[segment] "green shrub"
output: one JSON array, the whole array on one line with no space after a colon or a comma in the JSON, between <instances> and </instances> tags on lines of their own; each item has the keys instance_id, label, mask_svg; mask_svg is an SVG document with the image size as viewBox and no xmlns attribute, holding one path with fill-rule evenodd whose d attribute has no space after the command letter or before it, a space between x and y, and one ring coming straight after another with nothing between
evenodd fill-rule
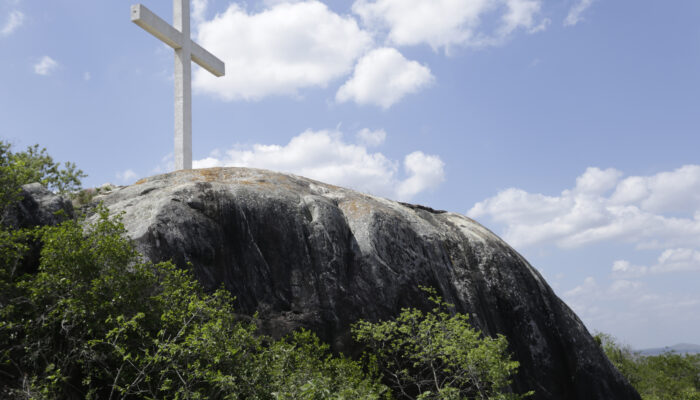
<instances>
[{"instance_id":1,"label":"green shrub","mask_svg":"<svg viewBox=\"0 0 700 400\"><path fill-rule=\"evenodd\" d=\"M24 151L15 153L11 151L11 145L4 141L0 140L0 211L4 210L8 205L19 200L21 185L38 182L51 190L61 193L73 192L79 189L81 185L81 179L87 176L73 163L67 162L62 166L54 161L44 148L39 148L39 145L30 146Z\"/></svg>"},{"instance_id":2,"label":"green shrub","mask_svg":"<svg viewBox=\"0 0 700 400\"><path fill-rule=\"evenodd\" d=\"M399 399L439 399L443 400L472 399L523 399L533 392L520 395L507 392L511 376L516 373L519 363L510 359L507 350L507 339L500 334L496 338L484 337L470 325L466 315L448 312L450 305L445 303L430 289L423 289L429 292L431 301L436 305L432 312L425 313L416 309L404 309L395 320L373 323L361 321L354 325L353 332L355 339L366 346L366 358L371 366L376 365L394 391L395 396Z\"/></svg>"},{"instance_id":3,"label":"green shrub","mask_svg":"<svg viewBox=\"0 0 700 400\"><path fill-rule=\"evenodd\" d=\"M666 353L654 356L644 356L637 352L632 351L629 347L619 344L611 335L599 333L594 336L601 344L606 354L615 367L620 371L637 390L644 400L700 400L700 355L683 355L672 353Z\"/></svg>"},{"instance_id":4,"label":"green shrub","mask_svg":"<svg viewBox=\"0 0 700 400\"><path fill-rule=\"evenodd\" d=\"M302 332L277 342L258 334L254 323L239 321L232 306L233 298L224 290L206 293L190 272L178 269L170 263L155 264L143 262L128 239L118 217L110 217L102 207L96 222L85 226L78 221L67 221L56 227L45 227L33 232L43 242L39 272L32 275L12 276L11 263L3 262L0 276L3 292L0 313L0 383L2 398L85 398L254 399L320 399L381 398L387 389L364 373L359 364L351 360L334 356L310 332ZM10 245L16 238L3 236L4 261L21 257L21 243L15 248Z\"/></svg>"}]
</instances>

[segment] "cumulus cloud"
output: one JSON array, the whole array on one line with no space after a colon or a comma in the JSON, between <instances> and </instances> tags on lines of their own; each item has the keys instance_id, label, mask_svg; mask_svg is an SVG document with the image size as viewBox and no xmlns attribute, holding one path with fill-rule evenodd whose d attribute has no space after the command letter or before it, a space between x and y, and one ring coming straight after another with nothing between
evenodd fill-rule
<instances>
[{"instance_id":1,"label":"cumulus cloud","mask_svg":"<svg viewBox=\"0 0 700 400\"><path fill-rule=\"evenodd\" d=\"M192 0L192 12L191 17L195 24L198 24L204 21L206 12L208 7L208 0Z\"/></svg>"},{"instance_id":2,"label":"cumulus cloud","mask_svg":"<svg viewBox=\"0 0 700 400\"><path fill-rule=\"evenodd\" d=\"M541 1L535 0L506 0L507 11L502 18L503 23L499 31L500 36L505 36L509 35L519 28L523 28L532 33L538 32L544 30L551 21L545 18L538 21L536 17L540 12L542 5Z\"/></svg>"},{"instance_id":3,"label":"cumulus cloud","mask_svg":"<svg viewBox=\"0 0 700 400\"><path fill-rule=\"evenodd\" d=\"M368 129L364 128L357 133L357 137L360 142L361 143L368 147L371 147L380 145L385 142L386 137L386 133L383 129L373 130Z\"/></svg>"},{"instance_id":4,"label":"cumulus cloud","mask_svg":"<svg viewBox=\"0 0 700 400\"><path fill-rule=\"evenodd\" d=\"M697 309L700 304L700 295L696 293L682 293L672 289L665 292L653 290L647 283L629 279L616 279L602 285L592 277L586 277L584 282L563 294L563 299L589 327L606 332L617 332L629 337L638 336L638 332L648 332L652 321L656 332L662 336L671 335L679 330L697 326L700 319ZM680 327L678 321L683 321Z\"/></svg>"},{"instance_id":5,"label":"cumulus cloud","mask_svg":"<svg viewBox=\"0 0 700 400\"><path fill-rule=\"evenodd\" d=\"M583 283L564 293L565 296L570 297L583 296L587 296L598 291L599 290L598 285L596 281L593 277L586 277Z\"/></svg>"},{"instance_id":6,"label":"cumulus cloud","mask_svg":"<svg viewBox=\"0 0 700 400\"><path fill-rule=\"evenodd\" d=\"M357 63L353 76L337 90L336 99L340 103L352 100L361 105L371 104L380 106L385 109L389 108L407 94L414 93L430 85L435 80L429 68L414 61L409 61L394 48L379 48L368 53Z\"/></svg>"},{"instance_id":7,"label":"cumulus cloud","mask_svg":"<svg viewBox=\"0 0 700 400\"><path fill-rule=\"evenodd\" d=\"M20 11L15 10L11 11L1 29L0 30L0 37L5 37L10 35L23 25L25 19L25 15Z\"/></svg>"},{"instance_id":8,"label":"cumulus cloud","mask_svg":"<svg viewBox=\"0 0 700 400\"><path fill-rule=\"evenodd\" d=\"M51 74L59 65L55 60L48 56L43 56L33 67L35 73L39 75L46 76Z\"/></svg>"},{"instance_id":9,"label":"cumulus cloud","mask_svg":"<svg viewBox=\"0 0 700 400\"><path fill-rule=\"evenodd\" d=\"M406 155L404 162L404 168L410 177L399 183L396 190L399 199L408 199L421 192L428 189L433 189L444 181L444 164L440 158L436 156L427 155L419 151Z\"/></svg>"},{"instance_id":10,"label":"cumulus cloud","mask_svg":"<svg viewBox=\"0 0 700 400\"><path fill-rule=\"evenodd\" d=\"M635 176L627 178L620 182L611 198L611 203L618 205L633 204L646 211L654 213L694 213L700 211L700 165L686 165L674 171L664 172L648 177Z\"/></svg>"},{"instance_id":11,"label":"cumulus cloud","mask_svg":"<svg viewBox=\"0 0 700 400\"><path fill-rule=\"evenodd\" d=\"M542 0L357 0L352 4L353 15L338 15L319 0L262 0L260 11L250 11L238 3L231 3L227 9L210 20L205 19L209 0L194 0L192 13L198 43L226 62L226 76L218 78L201 69L195 69L193 84L195 90L215 95L227 101L240 100L256 101L269 96L298 96L303 89L324 88L336 80L352 75L336 92L336 101L376 105L387 109L407 95L424 89L435 80L429 68L415 61L408 60L392 46L427 44L436 50L443 49L447 54L452 46L480 47L499 44L517 31L534 33L545 29L550 21L542 15ZM376 41L386 43L386 47L377 46ZM362 21L365 30L357 24Z\"/></svg>"},{"instance_id":12,"label":"cumulus cloud","mask_svg":"<svg viewBox=\"0 0 700 400\"><path fill-rule=\"evenodd\" d=\"M369 29L379 32L386 31L388 42L398 46L407 45L429 44L433 49L444 49L447 53L453 45L479 46L496 44L520 27L532 32L544 29L547 22L543 19L538 19L542 4L542 0L434 0L430 1L418 0L356 0L352 9ZM484 27L488 25L498 26L493 31L489 31Z\"/></svg>"},{"instance_id":13,"label":"cumulus cloud","mask_svg":"<svg viewBox=\"0 0 700 400\"><path fill-rule=\"evenodd\" d=\"M640 277L649 274L658 274L676 272L700 271L700 251L689 248L674 248L672 249L667 249L661 253L655 264L650 266L634 265L626 260L618 260L613 263L612 270L613 277Z\"/></svg>"},{"instance_id":14,"label":"cumulus cloud","mask_svg":"<svg viewBox=\"0 0 700 400\"><path fill-rule=\"evenodd\" d=\"M594 0L581 0L574 4L571 8L564 21L564 26L574 26L583 20L582 14L592 5Z\"/></svg>"},{"instance_id":15,"label":"cumulus cloud","mask_svg":"<svg viewBox=\"0 0 700 400\"><path fill-rule=\"evenodd\" d=\"M434 188L444 180L444 165L439 157L418 152L411 153L404 158L404 174L399 174L399 162L390 159L378 152L369 152L365 146L346 142L339 131L314 131L308 130L293 138L285 146L257 144L249 147L237 147L224 151L216 151L206 158L194 161L194 168L225 166L250 167L268 169L300 175L328 183L339 185L378 195L407 200L419 193Z\"/></svg>"},{"instance_id":16,"label":"cumulus cloud","mask_svg":"<svg viewBox=\"0 0 700 400\"><path fill-rule=\"evenodd\" d=\"M329 10L327 6L316 0L302 2L275 4L259 13L249 13L238 4L231 4L226 11L211 20L198 24L198 43L226 62L226 77L217 78L202 70L195 71L193 86L198 90L216 95L226 100L257 100L270 95L296 95L299 89L314 87L326 87L332 80L340 78L350 73L356 60L370 48L373 42L370 34L359 28L355 19L348 16L341 16Z\"/></svg>"},{"instance_id":17,"label":"cumulus cloud","mask_svg":"<svg viewBox=\"0 0 700 400\"><path fill-rule=\"evenodd\" d=\"M686 248L679 248L675 249L667 249L659 256L658 263L650 268L652 272L660 273L661 272L684 271L700 271L700 251Z\"/></svg>"},{"instance_id":18,"label":"cumulus cloud","mask_svg":"<svg viewBox=\"0 0 700 400\"><path fill-rule=\"evenodd\" d=\"M626 260L617 260L613 262L612 270L613 276L635 277L639 277L645 275L648 271L648 267L644 266L634 265Z\"/></svg>"},{"instance_id":19,"label":"cumulus cloud","mask_svg":"<svg viewBox=\"0 0 700 400\"><path fill-rule=\"evenodd\" d=\"M575 188L564 190L557 196L529 193L521 189L511 188L474 205L467 213L472 218L488 217L494 221L505 225L504 237L516 246L530 246L542 243L554 243L561 247L576 247L605 240L617 240L633 244L640 248L661 248L696 247L700 240L700 166L690 165L668 172L664 172L651 176L634 176L622 179L622 172L612 169L589 168L577 179Z\"/></svg>"}]
</instances>

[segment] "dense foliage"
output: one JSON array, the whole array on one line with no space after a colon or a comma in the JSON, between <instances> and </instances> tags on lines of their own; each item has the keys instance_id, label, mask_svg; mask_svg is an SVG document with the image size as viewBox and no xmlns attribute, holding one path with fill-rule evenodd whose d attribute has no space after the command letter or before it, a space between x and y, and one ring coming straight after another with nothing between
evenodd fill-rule
<instances>
[{"instance_id":1,"label":"dense foliage","mask_svg":"<svg viewBox=\"0 0 700 400\"><path fill-rule=\"evenodd\" d=\"M98 207L90 220L68 220L58 225L21 229L0 225L0 399L222 399L317 400L414 398L419 399L516 399L521 397L505 393L510 375L516 372L517 362L507 359L505 338L484 338L469 326L466 316L447 313L441 300L432 294L437 306L431 314L407 309L394 321L356 324L355 335L368 349L364 364L334 354L309 331L296 332L279 341L259 334L254 320L239 318L233 308L234 299L224 289L207 294L191 273L168 263L155 264L143 260L127 237L119 216L110 216L105 208ZM37 145L16 155L0 140L0 212L19 199L20 185L35 180L57 191L76 191L84 174L69 163L63 170ZM35 266L26 268L28 256L41 249ZM425 370L439 377L440 382L426 384ZM381 382L391 382L394 391Z\"/></svg>"},{"instance_id":2,"label":"dense foliage","mask_svg":"<svg viewBox=\"0 0 700 400\"><path fill-rule=\"evenodd\" d=\"M3 267L2 284L12 296L3 295L0 313L0 382L5 389L0 397L57 399L62 398L169 398L323 399L380 398L387 390L364 372L358 363L345 358L331 356L326 345L321 344L310 332L299 332L282 341L272 341L256 333L256 324L238 320L232 306L233 300L224 289L207 295L188 271L178 269L169 263L154 264L140 261L117 218L111 218L102 209L98 218L86 227L72 220L55 227L45 227L35 232L43 243L39 273L14 277ZM18 254L15 248L3 246L3 260L10 260Z\"/></svg>"},{"instance_id":3,"label":"dense foliage","mask_svg":"<svg viewBox=\"0 0 700 400\"><path fill-rule=\"evenodd\" d=\"M614 338L606 334L597 334L596 338L604 350L609 359L637 390L644 400L700 400L700 355L683 355L672 353L666 353L654 356L644 356L637 352L632 351L628 346L623 346L616 342Z\"/></svg>"},{"instance_id":4,"label":"dense foliage","mask_svg":"<svg viewBox=\"0 0 700 400\"><path fill-rule=\"evenodd\" d=\"M395 391L397 398L429 400L474 399L490 400L521 399L533 393L523 395L508 393L510 378L517 370L519 363L509 359L506 338L500 334L496 338L482 337L481 333L470 326L467 315L448 312L450 305L443 302L432 289L425 288L436 308L427 313L415 309L405 309L395 320L376 323L360 321L353 328L354 338L368 347L367 356L371 363L379 367L387 382Z\"/></svg>"},{"instance_id":5,"label":"dense foliage","mask_svg":"<svg viewBox=\"0 0 700 400\"><path fill-rule=\"evenodd\" d=\"M0 212L4 211L4 207L19 199L21 185L38 182L50 189L62 193L74 191L81 187L81 179L86 176L83 171L78 169L74 163L67 162L61 167L60 163L56 163L44 148L40 149L38 145L32 146L21 152L13 152L9 143L0 140Z\"/></svg>"}]
</instances>

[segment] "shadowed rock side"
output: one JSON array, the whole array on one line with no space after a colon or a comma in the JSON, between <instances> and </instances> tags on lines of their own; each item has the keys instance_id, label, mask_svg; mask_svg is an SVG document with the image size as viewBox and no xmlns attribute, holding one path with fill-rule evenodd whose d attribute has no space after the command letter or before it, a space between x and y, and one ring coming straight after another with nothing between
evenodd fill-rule
<instances>
[{"instance_id":1,"label":"shadowed rock side","mask_svg":"<svg viewBox=\"0 0 700 400\"><path fill-rule=\"evenodd\" d=\"M4 225L16 228L27 228L37 226L55 225L67 219L74 217L74 211L71 203L68 198L54 194L39 183L33 183L22 186L20 197L20 201L10 206L4 213L0 219Z\"/></svg>"},{"instance_id":2,"label":"shadowed rock side","mask_svg":"<svg viewBox=\"0 0 700 400\"><path fill-rule=\"evenodd\" d=\"M536 270L505 242L471 219L458 214L399 203L299 177L252 169L229 168L183 171L152 177L95 199L103 202L114 212L124 212L124 223L140 250L153 261L173 260L179 265L192 264L199 279L210 289L223 285L237 297L237 309L249 314L258 311L264 332L279 336L297 327L307 327L341 351L354 353L349 332L350 324L361 318L375 320L392 318L403 307L429 307L419 285L432 286L459 311L470 315L474 324L490 336L500 332L508 338L514 358L522 364L513 389L519 392L535 390L535 399L640 399L636 393L610 364L576 315L558 298Z\"/></svg>"},{"instance_id":3,"label":"shadowed rock side","mask_svg":"<svg viewBox=\"0 0 700 400\"><path fill-rule=\"evenodd\" d=\"M20 200L1 211L0 224L13 228L30 228L38 226L56 225L66 220L74 217L74 211L70 200L66 197L54 194L39 183L33 183L22 186ZM41 242L37 239L32 239L27 243L29 246L16 270L18 274L36 272L39 264L41 248Z\"/></svg>"}]
</instances>

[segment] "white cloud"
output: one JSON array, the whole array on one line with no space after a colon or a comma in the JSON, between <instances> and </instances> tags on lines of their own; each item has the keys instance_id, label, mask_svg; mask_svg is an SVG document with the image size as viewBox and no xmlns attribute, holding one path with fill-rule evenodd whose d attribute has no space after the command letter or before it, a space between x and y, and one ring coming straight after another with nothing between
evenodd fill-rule
<instances>
[{"instance_id":1,"label":"white cloud","mask_svg":"<svg viewBox=\"0 0 700 400\"><path fill-rule=\"evenodd\" d=\"M401 179L397 162L389 159L381 153L370 153L365 146L344 142L341 132L308 130L291 139L285 146L257 144L246 148L237 147L224 151L216 151L208 158L194 161L194 168L229 166L262 168L300 175L328 183L348 187L373 194L407 200L421 192L435 187L444 180L443 164L439 157L416 152L407 155L404 160L405 176Z\"/></svg>"},{"instance_id":2,"label":"white cloud","mask_svg":"<svg viewBox=\"0 0 700 400\"><path fill-rule=\"evenodd\" d=\"M564 296L568 297L587 296L598 291L599 290L598 285L594 278L589 276L585 278L582 284L564 293Z\"/></svg>"},{"instance_id":3,"label":"white cloud","mask_svg":"<svg viewBox=\"0 0 700 400\"><path fill-rule=\"evenodd\" d=\"M436 156L427 155L419 151L406 155L404 162L404 167L409 176L409 178L399 183L397 190L398 199L409 199L422 191L434 189L444 181L444 164L440 158Z\"/></svg>"},{"instance_id":4,"label":"white cloud","mask_svg":"<svg viewBox=\"0 0 700 400\"><path fill-rule=\"evenodd\" d=\"M651 176L622 178L621 172L613 169L601 170L597 168L590 168L578 178L575 188L562 191L559 196L549 196L529 193L520 189L511 188L474 205L467 213L473 218L489 217L494 221L505 225L504 238L516 246L530 246L543 243L554 243L561 247L575 247L606 240L616 240L633 244L639 248L652 248L665 249L679 247L696 247L700 240L700 166L689 165L670 172L664 172Z\"/></svg>"},{"instance_id":5,"label":"white cloud","mask_svg":"<svg viewBox=\"0 0 700 400\"><path fill-rule=\"evenodd\" d=\"M662 272L685 271L700 271L700 251L686 248L678 248L674 249L666 249L660 256L657 264L651 267L651 272L661 273Z\"/></svg>"},{"instance_id":6,"label":"white cloud","mask_svg":"<svg viewBox=\"0 0 700 400\"><path fill-rule=\"evenodd\" d=\"M449 52L450 47L455 45L480 46L497 44L518 28L523 28L531 32L542 30L546 25L546 20L538 21L537 16L540 12L542 1L537 0L356 0L353 6L353 12L360 16L365 25L378 32L387 31L387 42L397 45L410 45L427 44L436 50L442 48ZM485 32L481 29L488 25L498 26L491 32Z\"/></svg>"},{"instance_id":7,"label":"white cloud","mask_svg":"<svg viewBox=\"0 0 700 400\"><path fill-rule=\"evenodd\" d=\"M336 98L338 102L354 101L360 105L371 104L387 109L408 94L417 92L431 84L435 80L429 68L414 61L409 61L394 48L379 48L368 53L357 63L353 76L337 90Z\"/></svg>"},{"instance_id":8,"label":"white cloud","mask_svg":"<svg viewBox=\"0 0 700 400\"><path fill-rule=\"evenodd\" d=\"M118 180L122 183L130 183L136 180L139 176L137 173L130 169L120 172L116 173L116 176Z\"/></svg>"},{"instance_id":9,"label":"white cloud","mask_svg":"<svg viewBox=\"0 0 700 400\"><path fill-rule=\"evenodd\" d=\"M573 5L564 21L564 26L573 26L577 24L583 20L582 14L593 4L594 0L580 0L574 5Z\"/></svg>"},{"instance_id":10,"label":"white cloud","mask_svg":"<svg viewBox=\"0 0 700 400\"><path fill-rule=\"evenodd\" d=\"M283 3L296 3L304 1L308 1L306 0L262 0L262 2L265 6L270 7Z\"/></svg>"},{"instance_id":11,"label":"white cloud","mask_svg":"<svg viewBox=\"0 0 700 400\"><path fill-rule=\"evenodd\" d=\"M542 3L538 0L507 0L506 3L508 11L502 16L503 24L501 27L500 35L503 36L509 35L519 28L524 28L532 33L538 32L546 29L549 23L549 19L544 19L540 21L536 21L536 15L540 14Z\"/></svg>"},{"instance_id":12,"label":"white cloud","mask_svg":"<svg viewBox=\"0 0 700 400\"><path fill-rule=\"evenodd\" d=\"M650 288L648 284L639 281L626 279L616 279L605 285L599 284L591 277L586 277L583 283L564 293L563 298L588 327L605 332L615 332L629 338L634 337L645 340L639 333L653 331L660 337L677 337L677 332L697 327L700 320L698 309L700 305L700 296L697 292L689 293L681 293L673 288L658 292Z\"/></svg>"},{"instance_id":13,"label":"white cloud","mask_svg":"<svg viewBox=\"0 0 700 400\"><path fill-rule=\"evenodd\" d=\"M198 24L204 21L205 16L208 6L208 0L192 0L192 12L191 17L195 24Z\"/></svg>"},{"instance_id":14,"label":"white cloud","mask_svg":"<svg viewBox=\"0 0 700 400\"><path fill-rule=\"evenodd\" d=\"M25 19L25 15L21 11L13 10L8 16L6 21L0 30L0 37L5 37L10 35L23 25Z\"/></svg>"},{"instance_id":15,"label":"white cloud","mask_svg":"<svg viewBox=\"0 0 700 400\"><path fill-rule=\"evenodd\" d=\"M46 76L51 74L59 65L55 60L48 56L43 56L33 67L35 73L39 75Z\"/></svg>"},{"instance_id":16,"label":"white cloud","mask_svg":"<svg viewBox=\"0 0 700 400\"><path fill-rule=\"evenodd\" d=\"M386 138L386 133L383 129L371 130L366 128L359 131L356 136L361 143L368 147L372 147L377 146L383 144Z\"/></svg>"},{"instance_id":17,"label":"white cloud","mask_svg":"<svg viewBox=\"0 0 700 400\"><path fill-rule=\"evenodd\" d=\"M636 266L625 260L618 260L613 263L612 270L613 277L638 277L650 274L659 274L677 272L685 272L700 271L700 251L689 248L673 248L664 250L658 258L656 264L649 266Z\"/></svg>"},{"instance_id":18,"label":"white cloud","mask_svg":"<svg viewBox=\"0 0 700 400\"><path fill-rule=\"evenodd\" d=\"M645 266L634 265L626 260L617 260L613 262L612 271L613 276L618 277L639 277L647 274L649 268Z\"/></svg>"},{"instance_id":19,"label":"white cloud","mask_svg":"<svg viewBox=\"0 0 700 400\"><path fill-rule=\"evenodd\" d=\"M608 292L612 295L619 295L628 294L634 292L643 287L642 283L638 281L634 281L621 279L620 280L616 280L609 286Z\"/></svg>"},{"instance_id":20,"label":"white cloud","mask_svg":"<svg viewBox=\"0 0 700 400\"><path fill-rule=\"evenodd\" d=\"M319 1L312 0L298 3L279 3L259 13L250 14L237 4L231 4L225 12L216 16L213 20L201 23L198 27L198 43L226 62L226 76L218 79L202 69L194 73L194 87L201 91L215 94L226 100L257 100L270 95L296 95L299 89L313 87L324 87L333 80L347 75L358 58L373 45L370 34L360 29L354 18L336 14Z\"/></svg>"},{"instance_id":21,"label":"white cloud","mask_svg":"<svg viewBox=\"0 0 700 400\"><path fill-rule=\"evenodd\" d=\"M611 199L612 204L633 204L643 210L655 213L691 213L700 211L700 165L688 165L671 172L664 172L651 176L645 177L635 176L627 178L620 183Z\"/></svg>"},{"instance_id":22,"label":"white cloud","mask_svg":"<svg viewBox=\"0 0 700 400\"><path fill-rule=\"evenodd\" d=\"M601 195L609 191L615 187L619 179L623 174L621 172L611 168L605 170L601 170L597 168L588 168L585 173L577 178L576 181L575 193L585 195Z\"/></svg>"}]
</instances>

